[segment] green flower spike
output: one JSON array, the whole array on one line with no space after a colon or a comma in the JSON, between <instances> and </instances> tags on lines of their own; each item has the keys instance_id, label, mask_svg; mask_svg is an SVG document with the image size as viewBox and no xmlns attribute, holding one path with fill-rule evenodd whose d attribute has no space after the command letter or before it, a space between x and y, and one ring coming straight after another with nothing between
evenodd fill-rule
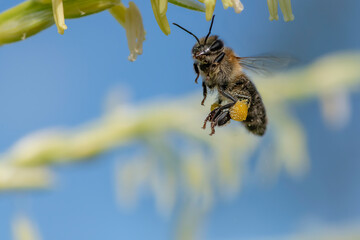
<instances>
[{"instance_id":1,"label":"green flower spike","mask_svg":"<svg viewBox=\"0 0 360 240\"><path fill-rule=\"evenodd\" d=\"M277 20L279 19L278 12L278 0L267 0L270 16L269 19L270 21Z\"/></svg>"},{"instance_id":2,"label":"green flower spike","mask_svg":"<svg viewBox=\"0 0 360 240\"><path fill-rule=\"evenodd\" d=\"M59 34L64 34L64 30L68 29L67 28L67 26L65 24L64 9L62 0L52 0L52 6L55 23L57 27Z\"/></svg>"},{"instance_id":3,"label":"green flower spike","mask_svg":"<svg viewBox=\"0 0 360 240\"><path fill-rule=\"evenodd\" d=\"M213 13L215 8L216 2L216 0L199 0L199 1L204 3L206 8L206 20L209 21L212 19Z\"/></svg>"},{"instance_id":4,"label":"green flower spike","mask_svg":"<svg viewBox=\"0 0 360 240\"><path fill-rule=\"evenodd\" d=\"M67 27L64 20L66 18L77 18L100 12L119 4L120 0L55 0L51 1L47 0L28 0L4 12L0 13L0 45L11 43L25 39L51 26L56 23L59 33L62 34Z\"/></svg>"},{"instance_id":5,"label":"green flower spike","mask_svg":"<svg viewBox=\"0 0 360 240\"><path fill-rule=\"evenodd\" d=\"M128 42L128 46L130 51L130 54L128 58L131 61L135 61L138 55L142 55L142 45L145 38L145 31L143 25L142 18L139 10L134 2L129 2L129 8L127 8L122 4L119 5L110 9L110 12L121 25L125 28Z\"/></svg>"},{"instance_id":6,"label":"green flower spike","mask_svg":"<svg viewBox=\"0 0 360 240\"><path fill-rule=\"evenodd\" d=\"M284 20L286 22L292 21L294 20L294 16L292 12L291 1L292 0L279 0L280 7L283 14Z\"/></svg>"},{"instance_id":7,"label":"green flower spike","mask_svg":"<svg viewBox=\"0 0 360 240\"><path fill-rule=\"evenodd\" d=\"M241 13L243 11L244 7L240 0L222 0L223 5L224 9L227 9L229 7L233 7L236 13Z\"/></svg>"},{"instance_id":8,"label":"green flower spike","mask_svg":"<svg viewBox=\"0 0 360 240\"><path fill-rule=\"evenodd\" d=\"M286 22L292 21L294 20L294 16L292 12L291 1L292 0L267 0L269 10L270 14L269 20L271 21L280 19L279 18L278 15L278 2L280 5L280 7L283 14L284 20Z\"/></svg>"},{"instance_id":9,"label":"green flower spike","mask_svg":"<svg viewBox=\"0 0 360 240\"><path fill-rule=\"evenodd\" d=\"M243 11L244 7L240 0L222 0L223 5L224 9L227 9L229 7L233 7L236 13L240 13ZM212 18L216 3L216 0L197 0L200 2L205 4L206 10L206 20L208 21L212 19Z\"/></svg>"},{"instance_id":10,"label":"green flower spike","mask_svg":"<svg viewBox=\"0 0 360 240\"><path fill-rule=\"evenodd\" d=\"M171 31L170 32L170 27L166 16L167 6L168 1L166 0L151 0L151 3L154 15L157 22L160 28L163 32L165 35L169 35Z\"/></svg>"}]
</instances>

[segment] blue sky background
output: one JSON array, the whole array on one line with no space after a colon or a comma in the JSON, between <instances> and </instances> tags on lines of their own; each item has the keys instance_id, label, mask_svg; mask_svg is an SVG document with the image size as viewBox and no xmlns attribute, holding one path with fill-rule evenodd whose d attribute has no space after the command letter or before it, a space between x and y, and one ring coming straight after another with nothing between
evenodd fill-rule
<instances>
[{"instance_id":1,"label":"blue sky background","mask_svg":"<svg viewBox=\"0 0 360 240\"><path fill-rule=\"evenodd\" d=\"M124 86L131 90L130 99L133 103L162 96L175 97L201 90L199 85L195 85L190 51L195 39L173 26L170 36L165 36L158 27L151 9L150 1L135 1L141 11L147 33L144 45L144 54L134 63L127 61L128 52L125 32L109 13L105 12L79 19L65 21L68 27L63 36L58 35L54 26L25 41L0 47L0 152L5 151L17 140L26 134L42 128L54 126L76 126L86 121L99 117L103 112L104 101L109 91L115 87ZM323 123L318 102L314 100L293 105L293 111L306 129L311 160L311 169L303 179L295 180L285 174L281 175L278 182L273 185L264 187L251 177L246 180L241 194L231 201L218 202L206 222L206 239L246 239L257 236L278 235L295 232L308 220L328 224L344 224L360 220L360 161L359 135L360 95L351 95L352 117L348 125L340 131L331 131ZM22 193L1 193L0 198L0 240L11 239L11 222L16 214L25 212L38 224L43 239L59 240L82 239L90 240L105 239L168 239L171 233L172 222L158 215L151 196L142 198L136 208L131 211L119 208L115 198L114 167L119 156L126 157L127 150L118 150L98 157L86 164L56 167L55 171L58 176L58 185L54 190ZM218 35L241 56L257 55L271 52L287 53L300 59L302 64L309 63L318 57L335 51L360 49L359 13L360 2L356 0L328 1L318 0L292 1L295 22L284 23L280 13L280 21L270 23L266 0L256 1L244 0L245 9L243 13L235 14L232 9L223 10L220 0L217 5L213 33ZM201 36L206 34L209 26L203 14L169 5L167 16L170 22L176 22ZM0 2L0 12L21 1Z\"/></svg>"}]
</instances>

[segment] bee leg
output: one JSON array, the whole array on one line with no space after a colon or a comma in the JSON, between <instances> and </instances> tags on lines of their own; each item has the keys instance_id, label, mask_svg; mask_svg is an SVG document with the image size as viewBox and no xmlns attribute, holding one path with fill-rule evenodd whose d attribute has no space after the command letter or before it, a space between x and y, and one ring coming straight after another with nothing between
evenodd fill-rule
<instances>
[{"instance_id":1,"label":"bee leg","mask_svg":"<svg viewBox=\"0 0 360 240\"><path fill-rule=\"evenodd\" d=\"M217 108L210 112L206 118L205 118L203 127L201 128L206 129L206 125L208 121L213 122L214 122L214 118L215 120L222 112L222 111L231 107L235 104L234 103L231 103L227 104L223 106Z\"/></svg>"},{"instance_id":2,"label":"bee leg","mask_svg":"<svg viewBox=\"0 0 360 240\"><path fill-rule=\"evenodd\" d=\"M193 65L195 71L197 75L197 76L195 80L196 85L198 83L198 79L200 74L199 70L198 65L199 64L195 63Z\"/></svg>"},{"instance_id":3,"label":"bee leg","mask_svg":"<svg viewBox=\"0 0 360 240\"><path fill-rule=\"evenodd\" d=\"M220 118L220 117L218 118L217 123L218 126L222 126L228 123L231 119L230 113L228 111L226 112L227 114Z\"/></svg>"},{"instance_id":4,"label":"bee leg","mask_svg":"<svg viewBox=\"0 0 360 240\"><path fill-rule=\"evenodd\" d=\"M214 113L210 120L212 122L214 122L217 117L223 112L223 110L231 108L235 103L231 103L227 104L213 110ZM211 114L210 112L209 116Z\"/></svg>"},{"instance_id":5,"label":"bee leg","mask_svg":"<svg viewBox=\"0 0 360 240\"><path fill-rule=\"evenodd\" d=\"M235 102L239 100L246 99L250 102L251 98L250 96L239 94L236 95L236 98L226 91L224 91L220 89L219 88L219 93L223 95L225 97L229 99L235 103Z\"/></svg>"},{"instance_id":6,"label":"bee leg","mask_svg":"<svg viewBox=\"0 0 360 240\"><path fill-rule=\"evenodd\" d=\"M217 126L221 126L225 124L230 121L231 118L229 113L230 112L226 111L224 112L223 112L219 115L216 118L211 124L211 131L210 136L212 136L215 132L215 127Z\"/></svg>"},{"instance_id":7,"label":"bee leg","mask_svg":"<svg viewBox=\"0 0 360 240\"><path fill-rule=\"evenodd\" d=\"M225 55L225 54L226 53L222 52L215 58L214 63L215 65L219 64L223 59Z\"/></svg>"},{"instance_id":8,"label":"bee leg","mask_svg":"<svg viewBox=\"0 0 360 240\"><path fill-rule=\"evenodd\" d=\"M216 126L215 122L212 122L211 125L211 133L208 135L213 136L211 135L215 134L215 126Z\"/></svg>"},{"instance_id":9,"label":"bee leg","mask_svg":"<svg viewBox=\"0 0 360 240\"><path fill-rule=\"evenodd\" d=\"M205 82L202 83L203 91L203 99L201 103L201 105L204 105L205 99L206 101L207 93L207 88L205 84Z\"/></svg>"},{"instance_id":10,"label":"bee leg","mask_svg":"<svg viewBox=\"0 0 360 240\"><path fill-rule=\"evenodd\" d=\"M215 113L216 108L215 110L211 111L206 118L205 117L204 123L202 127L204 129L206 129L207 122L210 121L210 120L213 116Z\"/></svg>"}]
</instances>

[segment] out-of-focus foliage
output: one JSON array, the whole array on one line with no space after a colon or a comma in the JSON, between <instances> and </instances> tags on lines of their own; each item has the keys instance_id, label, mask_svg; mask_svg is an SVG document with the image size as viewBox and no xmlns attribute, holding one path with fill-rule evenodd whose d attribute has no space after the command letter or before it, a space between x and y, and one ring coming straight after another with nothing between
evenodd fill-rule
<instances>
[{"instance_id":1,"label":"out-of-focus foliage","mask_svg":"<svg viewBox=\"0 0 360 240\"><path fill-rule=\"evenodd\" d=\"M309 229L305 229L289 236L266 237L262 238L250 239L251 240L356 240L360 239L360 227L359 223L352 223L341 226L317 226L313 226Z\"/></svg>"},{"instance_id":2,"label":"out-of-focus foliage","mask_svg":"<svg viewBox=\"0 0 360 240\"><path fill-rule=\"evenodd\" d=\"M287 21L292 21L294 20L294 16L292 12L292 9L290 0L267 0L269 10L270 14L269 20L271 21L280 19L279 18L278 15L278 5L280 5L281 10L283 14L284 21L289 22Z\"/></svg>"},{"instance_id":3,"label":"out-of-focus foliage","mask_svg":"<svg viewBox=\"0 0 360 240\"><path fill-rule=\"evenodd\" d=\"M37 188L47 186L49 177L38 177L35 183L31 184L26 179L32 174L37 175L39 170L31 167L49 167L53 164L83 161L114 148L135 144L144 149L144 155L136 156L128 161L121 161L117 172L118 196L122 204L134 204L139 197L140 189L148 187L155 197L158 209L166 216L178 210L178 229L177 236L181 239L192 239L202 218L212 207L217 200L217 196L230 196L240 190L242 177L250 158L263 140L258 168L275 177L280 170L285 169L290 175L299 176L305 172L309 163L305 132L300 124L292 115L289 109L289 104L307 99L349 93L358 89L360 82L360 53L341 53L324 57L308 67L285 73L280 73L266 79L253 78L263 98L269 115L269 127L265 137L260 138L247 133L242 126L235 122L223 128L218 128L214 136L208 136L209 131L201 130L202 123L212 102L208 99L206 107L200 106L201 94L170 100L149 102L135 106L121 103L99 119L74 129L53 129L31 134L18 142L0 157L0 171L9 178L0 178L0 189ZM324 117L345 119L340 115L342 104L335 104L326 111L334 112Z\"/></svg>"},{"instance_id":4,"label":"out-of-focus foliage","mask_svg":"<svg viewBox=\"0 0 360 240\"><path fill-rule=\"evenodd\" d=\"M19 168L14 166L10 164L0 164L0 191L17 189L20 190L32 189L41 188L49 188L52 183L52 175L50 170L45 167L41 167Z\"/></svg>"},{"instance_id":5,"label":"out-of-focus foliage","mask_svg":"<svg viewBox=\"0 0 360 240\"><path fill-rule=\"evenodd\" d=\"M14 240L39 240L41 239L36 228L30 219L29 219L24 216L18 216L13 222L13 230Z\"/></svg>"},{"instance_id":6,"label":"out-of-focus foliage","mask_svg":"<svg viewBox=\"0 0 360 240\"><path fill-rule=\"evenodd\" d=\"M62 16L53 16L52 1L28 0L10 9L5 11L0 14L0 45L11 43L17 41L23 40L49 27L55 23L55 18L58 18ZM64 11L62 18L77 18L100 12L120 4L120 0L103 0L99 1L95 0L66 0L63 5Z\"/></svg>"}]
</instances>

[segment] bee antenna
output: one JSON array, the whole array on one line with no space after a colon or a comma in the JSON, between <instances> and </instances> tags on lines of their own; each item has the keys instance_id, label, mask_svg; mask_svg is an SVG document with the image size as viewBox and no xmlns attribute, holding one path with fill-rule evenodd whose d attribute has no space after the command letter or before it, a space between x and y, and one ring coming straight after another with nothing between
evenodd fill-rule
<instances>
[{"instance_id":1,"label":"bee antenna","mask_svg":"<svg viewBox=\"0 0 360 240\"><path fill-rule=\"evenodd\" d=\"M211 23L208 34L207 35L205 38L204 45L205 45L208 38L211 33L212 28L214 20L215 15L213 15Z\"/></svg>"},{"instance_id":2,"label":"bee antenna","mask_svg":"<svg viewBox=\"0 0 360 240\"><path fill-rule=\"evenodd\" d=\"M185 31L196 38L196 39L200 46L200 41L197 36L188 30L175 23L173 23L174 25Z\"/></svg>"}]
</instances>

